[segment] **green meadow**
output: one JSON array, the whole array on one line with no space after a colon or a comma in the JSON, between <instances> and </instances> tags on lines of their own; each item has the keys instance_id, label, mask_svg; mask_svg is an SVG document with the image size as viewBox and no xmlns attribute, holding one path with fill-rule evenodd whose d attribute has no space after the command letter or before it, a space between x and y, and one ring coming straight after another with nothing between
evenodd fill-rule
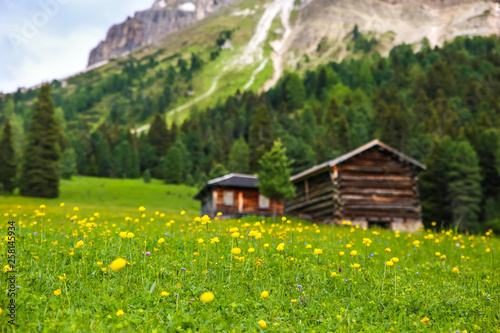
<instances>
[{"instance_id":1,"label":"green meadow","mask_svg":"<svg viewBox=\"0 0 500 333\"><path fill-rule=\"evenodd\" d=\"M33 199L16 196L0 197L0 211L2 218L0 249L1 264L0 329L5 332L335 332L500 332L500 315L497 259L500 242L492 232L478 235L463 234L436 226L411 234L378 229L359 229L347 222L341 226L317 225L287 217L275 220L249 217L240 220L202 219L198 217L199 203L191 200L197 190L184 186L171 186L155 181L148 185L139 180L115 180L92 178L75 178L61 183L61 197L55 200ZM15 298L15 325L9 324L10 300ZM15 241L8 243L9 221L15 221ZM11 293L7 278L15 275L15 297ZM8 251L14 247L15 265L8 265Z\"/></svg>"}]
</instances>

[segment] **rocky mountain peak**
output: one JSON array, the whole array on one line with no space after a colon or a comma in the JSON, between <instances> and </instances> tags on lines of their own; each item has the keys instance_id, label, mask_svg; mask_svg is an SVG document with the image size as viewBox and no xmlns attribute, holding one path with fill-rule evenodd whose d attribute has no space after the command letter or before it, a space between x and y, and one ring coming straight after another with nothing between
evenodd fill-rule
<instances>
[{"instance_id":1,"label":"rocky mountain peak","mask_svg":"<svg viewBox=\"0 0 500 333\"><path fill-rule=\"evenodd\" d=\"M90 53L88 64L89 67L94 67L111 59L127 53L141 47L155 43L164 37L173 32L197 21L218 10L234 0L193 0L189 1L181 0L155 0L151 8L143 11L137 11L133 17L128 17L124 22L112 26L107 33L106 39L98 44Z\"/></svg>"}]
</instances>

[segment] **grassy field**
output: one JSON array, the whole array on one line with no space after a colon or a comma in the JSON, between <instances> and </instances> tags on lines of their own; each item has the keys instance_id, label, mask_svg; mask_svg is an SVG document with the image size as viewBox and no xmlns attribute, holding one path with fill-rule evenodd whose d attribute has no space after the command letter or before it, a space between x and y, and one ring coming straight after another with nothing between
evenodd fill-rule
<instances>
[{"instance_id":1,"label":"grassy field","mask_svg":"<svg viewBox=\"0 0 500 333\"><path fill-rule=\"evenodd\" d=\"M3 311L0 321L1 331L38 332L162 332L189 331L212 332L329 332L499 332L500 320L498 270L495 263L500 243L494 235L460 235L451 230L433 229L411 234L371 229L365 230L349 226L319 226L293 219L279 219L274 223L268 219L252 218L207 222L196 217L200 206L191 199L196 190L181 186L169 186L156 182L147 185L138 180L107 180L91 178L79 178L62 183L60 200L47 200L0 196L0 212L3 219L0 247L2 261L0 306ZM9 325L9 285L6 278L13 275L16 279L16 326ZM11 220L15 221L15 274L8 271L7 252L13 247L5 238Z\"/></svg>"}]
</instances>

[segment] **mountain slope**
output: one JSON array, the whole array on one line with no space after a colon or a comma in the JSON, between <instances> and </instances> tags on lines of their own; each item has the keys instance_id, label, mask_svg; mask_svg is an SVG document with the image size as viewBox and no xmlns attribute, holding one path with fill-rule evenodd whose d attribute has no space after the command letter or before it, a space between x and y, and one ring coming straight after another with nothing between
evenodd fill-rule
<instances>
[{"instance_id":1,"label":"mountain slope","mask_svg":"<svg viewBox=\"0 0 500 333\"><path fill-rule=\"evenodd\" d=\"M232 0L192 0L195 2L188 2L177 0L156 0L152 7L147 10L136 12L133 18L129 16L125 22L112 26L108 32L105 40L99 43L90 53L88 64L90 66L104 63L109 59L117 57L144 46L152 44L171 33L202 19L212 13L232 2Z\"/></svg>"}]
</instances>

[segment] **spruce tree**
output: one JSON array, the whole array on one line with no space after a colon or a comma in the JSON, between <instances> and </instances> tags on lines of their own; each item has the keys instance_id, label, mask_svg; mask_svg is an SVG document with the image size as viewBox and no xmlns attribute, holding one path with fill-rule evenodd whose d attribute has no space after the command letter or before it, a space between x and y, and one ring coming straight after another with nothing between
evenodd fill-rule
<instances>
[{"instance_id":1,"label":"spruce tree","mask_svg":"<svg viewBox=\"0 0 500 333\"><path fill-rule=\"evenodd\" d=\"M462 139L454 144L451 156L449 162L450 167L448 175L448 199L451 207L453 224L458 226L461 231L469 230L476 231L481 227L478 224L478 215L480 211L481 195L481 171L479 167L479 160L476 153L470 144L466 139Z\"/></svg>"},{"instance_id":2,"label":"spruce tree","mask_svg":"<svg viewBox=\"0 0 500 333\"><path fill-rule=\"evenodd\" d=\"M157 114L151 124L148 134L148 141L151 146L155 149L158 157L161 157L165 155L167 151L169 143L169 138L168 131L166 127L166 123L164 119L158 114Z\"/></svg>"},{"instance_id":3,"label":"spruce tree","mask_svg":"<svg viewBox=\"0 0 500 333\"><path fill-rule=\"evenodd\" d=\"M282 200L291 199L295 194L295 189L293 185L290 181L291 171L290 167L291 163L286 156L286 149L282 145L281 140L275 141L271 150L265 154L259 162L261 170L258 174L259 181L258 186L260 193L271 200ZM276 201L273 207L273 221L275 220L276 214Z\"/></svg>"},{"instance_id":4,"label":"spruce tree","mask_svg":"<svg viewBox=\"0 0 500 333\"><path fill-rule=\"evenodd\" d=\"M24 162L22 168L20 180L20 194L24 196L29 196L51 198L59 197L59 182L58 173L59 167L58 163L60 155L58 144L60 136L60 132L59 127L54 117L54 108L50 94L50 84L44 84L40 89L35 110L31 119L30 130L27 139L27 145L24 154Z\"/></svg>"},{"instance_id":5,"label":"spruce tree","mask_svg":"<svg viewBox=\"0 0 500 333\"><path fill-rule=\"evenodd\" d=\"M173 145L168 151L165 157L165 183L170 184L181 184L183 181L183 171L184 167L183 162L183 155L181 150L177 145Z\"/></svg>"},{"instance_id":6,"label":"spruce tree","mask_svg":"<svg viewBox=\"0 0 500 333\"><path fill-rule=\"evenodd\" d=\"M7 193L12 193L15 187L15 179L17 171L17 164L15 160L15 152L13 147L12 136L12 131L10 123L8 119L4 123L2 134L0 141L0 191Z\"/></svg>"},{"instance_id":7,"label":"spruce tree","mask_svg":"<svg viewBox=\"0 0 500 333\"><path fill-rule=\"evenodd\" d=\"M98 172L99 177L109 177L112 169L112 158L110 146L107 140L105 139L97 145L96 150L96 156L97 160Z\"/></svg>"},{"instance_id":8,"label":"spruce tree","mask_svg":"<svg viewBox=\"0 0 500 333\"><path fill-rule=\"evenodd\" d=\"M74 150L72 149L67 149L65 150L64 150L61 156L60 166L61 172L61 178L66 179L71 179L72 176L76 175L77 171L76 160L76 155Z\"/></svg>"},{"instance_id":9,"label":"spruce tree","mask_svg":"<svg viewBox=\"0 0 500 333\"><path fill-rule=\"evenodd\" d=\"M293 110L299 109L303 107L306 96L306 91L303 83L300 77L295 73L291 73L286 82L285 93L286 97L287 107Z\"/></svg>"},{"instance_id":10,"label":"spruce tree","mask_svg":"<svg viewBox=\"0 0 500 333\"><path fill-rule=\"evenodd\" d=\"M258 170L259 166L258 162L267 151L272 147L273 143L273 133L271 125L271 119L269 115L267 107L265 105L261 105L258 109L253 119L252 124L249 131L249 144L252 154L252 159L250 162L251 171L254 172Z\"/></svg>"},{"instance_id":11,"label":"spruce tree","mask_svg":"<svg viewBox=\"0 0 500 333\"><path fill-rule=\"evenodd\" d=\"M448 185L447 176L449 168L450 148L453 142L449 137L445 137L441 140L435 139L433 143L434 148L431 153L425 160L427 169L419 174L419 189L421 200L423 221L428 227L433 220L440 224L448 225L451 222L452 216L447 200L448 194Z\"/></svg>"},{"instance_id":12,"label":"spruce tree","mask_svg":"<svg viewBox=\"0 0 500 333\"><path fill-rule=\"evenodd\" d=\"M243 136L234 142L233 146L229 155L228 168L230 172L237 173L250 173L250 161L251 153L250 149L248 145L245 141Z\"/></svg>"},{"instance_id":13,"label":"spruce tree","mask_svg":"<svg viewBox=\"0 0 500 333\"><path fill-rule=\"evenodd\" d=\"M212 168L209 174L209 178L212 179L218 178L226 175L229 173L227 169L221 164L220 163L216 163Z\"/></svg>"}]
</instances>

